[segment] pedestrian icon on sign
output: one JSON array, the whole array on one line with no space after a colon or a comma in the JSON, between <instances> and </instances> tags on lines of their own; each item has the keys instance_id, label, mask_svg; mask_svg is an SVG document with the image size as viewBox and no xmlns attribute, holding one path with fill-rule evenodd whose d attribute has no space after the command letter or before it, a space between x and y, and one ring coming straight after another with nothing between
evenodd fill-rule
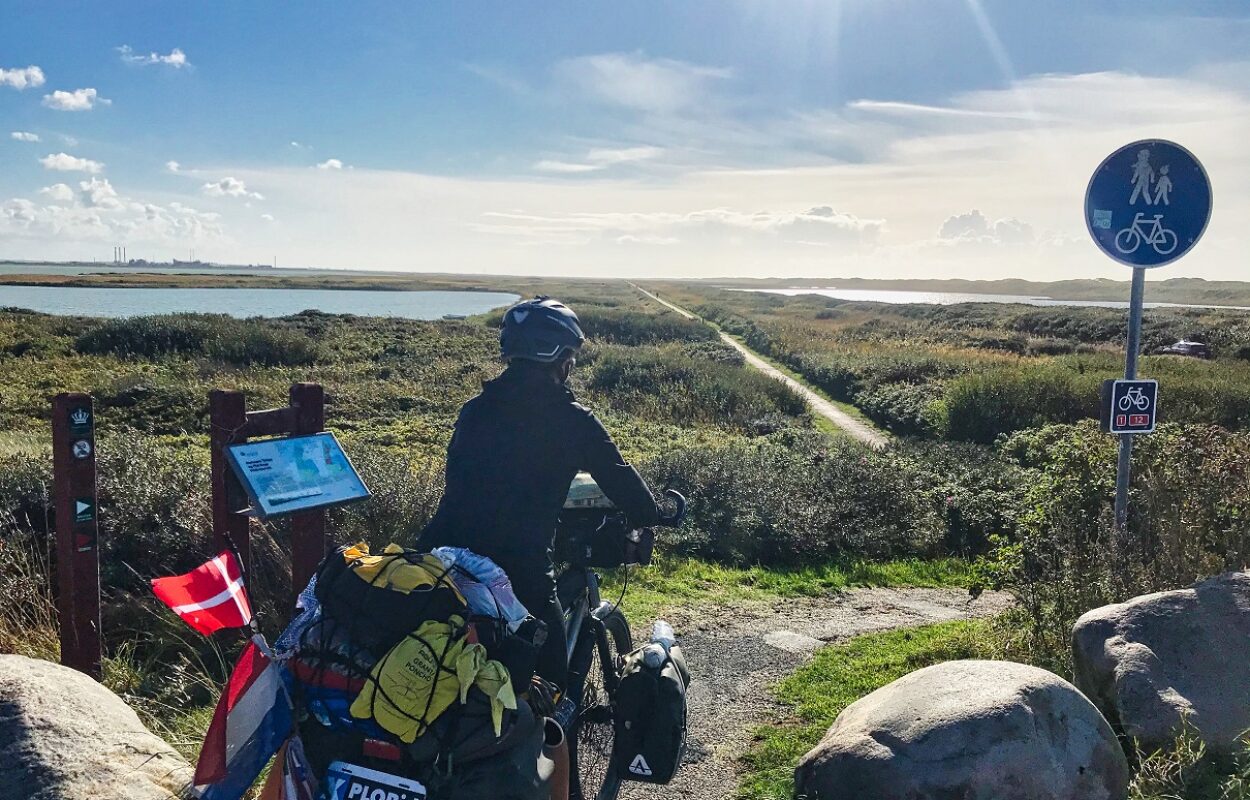
<instances>
[{"instance_id":1,"label":"pedestrian icon on sign","mask_svg":"<svg viewBox=\"0 0 1250 800\"><path fill-rule=\"evenodd\" d=\"M1132 181L1133 190L1129 200L1129 205L1135 205L1139 197L1148 205L1152 205L1150 187L1154 180L1154 171L1149 162L1150 153L1149 149L1141 149L1137 155L1137 161L1133 168Z\"/></svg>"},{"instance_id":2,"label":"pedestrian icon on sign","mask_svg":"<svg viewBox=\"0 0 1250 800\"><path fill-rule=\"evenodd\" d=\"M1153 203L1157 204L1170 205L1169 196L1172 186L1172 182L1168 175L1169 169L1169 165L1165 165L1160 168L1159 175L1156 185L1156 191Z\"/></svg>"}]
</instances>

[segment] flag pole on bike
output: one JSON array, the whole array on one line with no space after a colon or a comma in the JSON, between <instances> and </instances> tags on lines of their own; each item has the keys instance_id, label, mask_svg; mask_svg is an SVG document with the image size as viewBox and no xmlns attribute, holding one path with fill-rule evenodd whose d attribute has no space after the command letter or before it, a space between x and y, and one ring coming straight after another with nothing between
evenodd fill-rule
<instances>
[{"instance_id":1,"label":"flag pole on bike","mask_svg":"<svg viewBox=\"0 0 1250 800\"><path fill-rule=\"evenodd\" d=\"M1122 529L1127 525L1133 435L1154 431L1158 404L1158 387L1156 381L1138 379L1138 370L1146 270L1168 265L1192 250L1205 231L1212 209L1212 193L1209 178L1198 159L1182 146L1162 139L1135 141L1116 150L1101 163L1089 181L1085 201L1086 226L1096 245L1112 259L1133 268L1124 379L1104 383L1102 401L1103 430L1120 435L1115 506L1116 525Z\"/></svg>"}]
</instances>

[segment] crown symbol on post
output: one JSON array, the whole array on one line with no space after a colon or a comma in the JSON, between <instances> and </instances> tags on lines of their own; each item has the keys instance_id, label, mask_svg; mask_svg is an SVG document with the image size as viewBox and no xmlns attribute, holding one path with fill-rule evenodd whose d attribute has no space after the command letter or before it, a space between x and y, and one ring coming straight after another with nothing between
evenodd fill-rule
<instances>
[{"instance_id":1,"label":"crown symbol on post","mask_svg":"<svg viewBox=\"0 0 1250 800\"><path fill-rule=\"evenodd\" d=\"M90 416L87 410L80 407L70 414L70 420L74 425L81 426L88 424Z\"/></svg>"}]
</instances>

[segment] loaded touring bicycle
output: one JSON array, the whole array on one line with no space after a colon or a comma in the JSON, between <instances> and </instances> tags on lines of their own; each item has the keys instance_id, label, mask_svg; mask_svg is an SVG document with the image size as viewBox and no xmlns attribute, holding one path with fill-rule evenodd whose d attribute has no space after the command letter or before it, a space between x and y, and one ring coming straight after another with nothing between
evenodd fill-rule
<instances>
[{"instance_id":1,"label":"loaded touring bicycle","mask_svg":"<svg viewBox=\"0 0 1250 800\"><path fill-rule=\"evenodd\" d=\"M614 800L624 780L664 783L670 780L684 752L687 670L671 633L637 650L619 603L602 599L598 569L650 563L655 530L633 530L588 477L579 476L573 485L556 533L556 556L565 566L557 580L568 641L569 685L551 717L544 720L524 698L546 630L515 600L505 575L489 560L462 548L438 548L427 554L392 545L376 555L363 546L343 547L328 555L301 597L301 611L273 647L290 674L298 735L287 744L273 769L287 785L303 786L306 791L280 795L305 800L358 800L375 797L399 800L540 800L562 798ZM685 499L669 490L662 525L677 527L685 516Z\"/></svg>"}]
</instances>

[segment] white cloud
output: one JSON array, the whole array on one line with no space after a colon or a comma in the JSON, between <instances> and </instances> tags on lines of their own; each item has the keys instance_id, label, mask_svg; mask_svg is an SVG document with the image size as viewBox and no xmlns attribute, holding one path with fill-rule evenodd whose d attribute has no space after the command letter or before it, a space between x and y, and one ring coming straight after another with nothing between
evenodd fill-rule
<instances>
[{"instance_id":1,"label":"white cloud","mask_svg":"<svg viewBox=\"0 0 1250 800\"><path fill-rule=\"evenodd\" d=\"M57 202L68 202L74 200L76 195L73 189L66 184L62 183L58 183L50 186L39 189L39 193L46 196L51 200Z\"/></svg>"},{"instance_id":2,"label":"white cloud","mask_svg":"<svg viewBox=\"0 0 1250 800\"><path fill-rule=\"evenodd\" d=\"M733 75L731 70L694 64L671 59L650 59L640 53L607 53L564 60L556 65L555 71L558 81L593 100L638 111L657 113L672 113L706 101L710 85Z\"/></svg>"},{"instance_id":3,"label":"white cloud","mask_svg":"<svg viewBox=\"0 0 1250 800\"><path fill-rule=\"evenodd\" d=\"M82 206L90 208L116 209L121 208L123 204L116 191L108 180L93 177L88 181L79 182L79 190L78 199Z\"/></svg>"},{"instance_id":4,"label":"white cloud","mask_svg":"<svg viewBox=\"0 0 1250 800\"><path fill-rule=\"evenodd\" d=\"M61 152L62 153L51 154L39 159L39 163L46 169L61 171L75 171L95 174L101 172L105 166L103 163L88 159L74 156Z\"/></svg>"},{"instance_id":5,"label":"white cloud","mask_svg":"<svg viewBox=\"0 0 1250 800\"><path fill-rule=\"evenodd\" d=\"M552 159L542 159L532 166L535 171L570 174L601 171L617 165L641 162L656 159L666 152L664 148L649 146L637 146L620 148L596 148L588 151L583 160L575 161Z\"/></svg>"},{"instance_id":6,"label":"white cloud","mask_svg":"<svg viewBox=\"0 0 1250 800\"><path fill-rule=\"evenodd\" d=\"M251 191L247 188L245 182L233 177L225 177L218 181L206 183L202 186L202 192L206 195L212 197L236 197L249 198L257 200L264 200L263 196L259 193Z\"/></svg>"},{"instance_id":7,"label":"white cloud","mask_svg":"<svg viewBox=\"0 0 1250 800\"><path fill-rule=\"evenodd\" d=\"M27 67L10 69L0 68L0 86L8 86L20 90L28 88L42 86L45 82L45 76L40 67L32 65Z\"/></svg>"},{"instance_id":8,"label":"white cloud","mask_svg":"<svg viewBox=\"0 0 1250 800\"><path fill-rule=\"evenodd\" d=\"M221 241L224 237L219 215L200 211L175 202L162 205L123 196L106 180L94 177L87 181L80 182L77 191L64 184L55 184L40 191L50 202L43 204L24 198L13 198L0 204L0 235L7 241L48 248L65 255L80 253L82 243L107 243L123 239L136 244L179 245L204 241Z\"/></svg>"},{"instance_id":9,"label":"white cloud","mask_svg":"<svg viewBox=\"0 0 1250 800\"><path fill-rule=\"evenodd\" d=\"M109 105L113 101L99 96L96 88L84 88L68 92L61 90L57 90L43 97L42 104L46 107L63 111L85 111L93 109L96 104Z\"/></svg>"},{"instance_id":10,"label":"white cloud","mask_svg":"<svg viewBox=\"0 0 1250 800\"><path fill-rule=\"evenodd\" d=\"M41 138L35 133L20 131L13 131L10 135L11 139L18 141L36 143L41 141Z\"/></svg>"},{"instance_id":11,"label":"white cloud","mask_svg":"<svg viewBox=\"0 0 1250 800\"><path fill-rule=\"evenodd\" d=\"M950 216L944 221L938 233L939 239L954 243L1004 244L1028 244L1034 242L1037 238L1032 226L1028 223L1015 218L999 219L991 222L981 211L975 209L967 213Z\"/></svg>"},{"instance_id":12,"label":"white cloud","mask_svg":"<svg viewBox=\"0 0 1250 800\"><path fill-rule=\"evenodd\" d=\"M543 159L534 164L533 168L538 171L558 173L578 173L595 171L601 169L603 166L592 164L576 163L564 161Z\"/></svg>"},{"instance_id":13,"label":"white cloud","mask_svg":"<svg viewBox=\"0 0 1250 800\"><path fill-rule=\"evenodd\" d=\"M663 148L648 146L637 146L622 148L599 148L590 150L586 157L591 163L614 164L632 162L654 159L662 156L665 152Z\"/></svg>"},{"instance_id":14,"label":"white cloud","mask_svg":"<svg viewBox=\"0 0 1250 800\"><path fill-rule=\"evenodd\" d=\"M319 163L315 166L320 170L339 170L343 169L344 165L342 161L336 158L331 158Z\"/></svg>"},{"instance_id":15,"label":"white cloud","mask_svg":"<svg viewBox=\"0 0 1250 800\"><path fill-rule=\"evenodd\" d=\"M65 146L70 147L76 147L79 145L79 141L75 137L64 134L57 134Z\"/></svg>"},{"instance_id":16,"label":"white cloud","mask_svg":"<svg viewBox=\"0 0 1250 800\"><path fill-rule=\"evenodd\" d=\"M173 48L168 54L164 55L153 52L147 55L136 54L129 45L122 45L116 49L121 55L121 60L128 64L140 66L151 65L165 65L180 69L190 65L184 52L178 48Z\"/></svg>"},{"instance_id":17,"label":"white cloud","mask_svg":"<svg viewBox=\"0 0 1250 800\"><path fill-rule=\"evenodd\" d=\"M756 247L772 248L795 244L854 248L873 245L886 224L883 219L862 219L853 214L835 211L831 206L819 206L796 212L742 211L729 208L715 208L683 213L664 212L636 213L613 212L540 215L518 212L488 212L482 216L488 221L471 226L477 231L516 238L527 243L550 245L558 244L583 246L601 242L664 244L696 244L702 247L732 246L744 249Z\"/></svg>"},{"instance_id":18,"label":"white cloud","mask_svg":"<svg viewBox=\"0 0 1250 800\"><path fill-rule=\"evenodd\" d=\"M168 172L176 174L180 172L181 166L179 162L174 160L170 160L165 163L165 167Z\"/></svg>"},{"instance_id":19,"label":"white cloud","mask_svg":"<svg viewBox=\"0 0 1250 800\"><path fill-rule=\"evenodd\" d=\"M260 214L260 219L266 222L274 222L275 220L274 216L268 213Z\"/></svg>"}]
</instances>

